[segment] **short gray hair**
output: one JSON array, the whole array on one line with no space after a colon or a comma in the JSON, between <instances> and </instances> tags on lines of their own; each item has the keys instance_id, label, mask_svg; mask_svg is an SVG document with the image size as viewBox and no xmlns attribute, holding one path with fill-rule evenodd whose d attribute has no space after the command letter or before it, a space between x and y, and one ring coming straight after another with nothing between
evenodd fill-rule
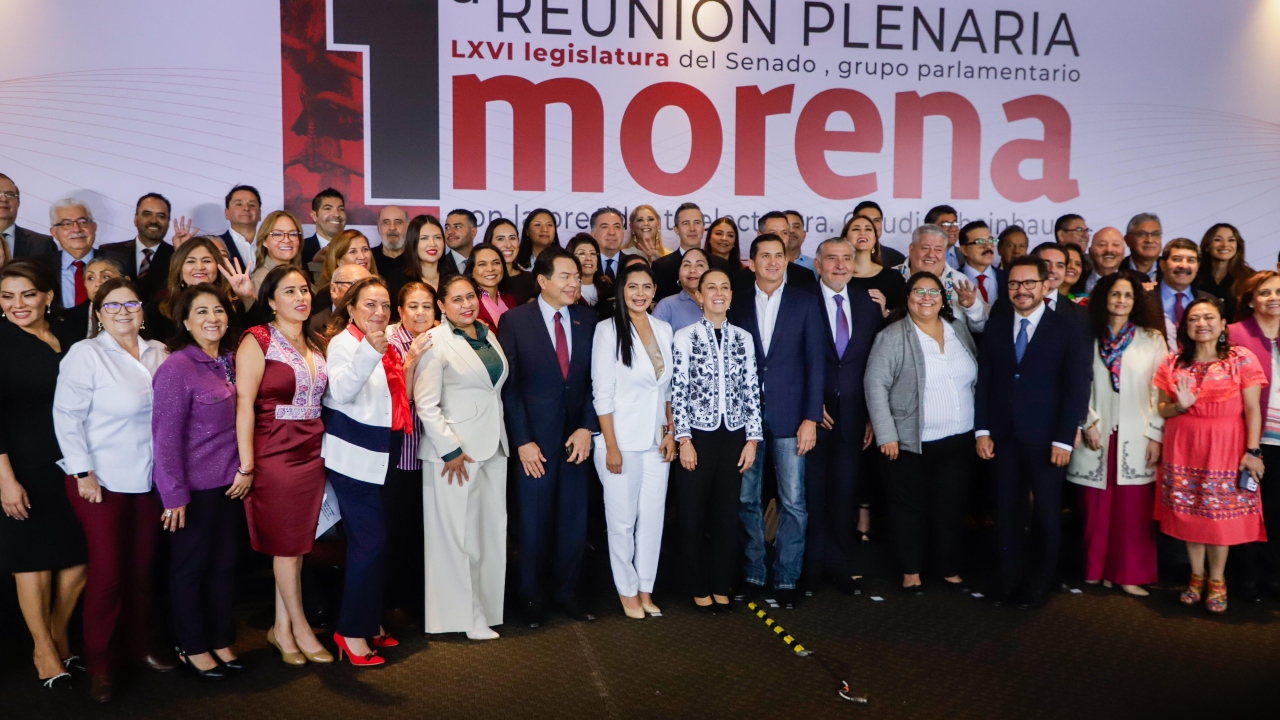
<instances>
[{"instance_id":1,"label":"short gray hair","mask_svg":"<svg viewBox=\"0 0 1280 720\"><path fill-rule=\"evenodd\" d=\"M843 236L827 238L818 244L815 254L815 259L822 257L826 247L832 244L841 243L846 244L856 255L856 248L853 243Z\"/></svg>"},{"instance_id":2,"label":"short gray hair","mask_svg":"<svg viewBox=\"0 0 1280 720\"><path fill-rule=\"evenodd\" d=\"M910 244L914 248L925 235L933 234L941 238L946 242L950 240L946 230L937 224L927 223L919 226L913 230Z\"/></svg>"},{"instance_id":3,"label":"short gray hair","mask_svg":"<svg viewBox=\"0 0 1280 720\"><path fill-rule=\"evenodd\" d=\"M1132 234L1136 230L1138 226L1144 223L1153 221L1162 227L1160 219L1156 214L1144 212L1136 215L1131 218L1127 226L1126 235Z\"/></svg>"},{"instance_id":4,"label":"short gray hair","mask_svg":"<svg viewBox=\"0 0 1280 720\"><path fill-rule=\"evenodd\" d=\"M93 213L85 202L73 197L67 197L59 200L50 205L49 211L50 225L52 226L58 222L57 212L61 209L74 208L82 209L89 220L94 221Z\"/></svg>"}]
</instances>

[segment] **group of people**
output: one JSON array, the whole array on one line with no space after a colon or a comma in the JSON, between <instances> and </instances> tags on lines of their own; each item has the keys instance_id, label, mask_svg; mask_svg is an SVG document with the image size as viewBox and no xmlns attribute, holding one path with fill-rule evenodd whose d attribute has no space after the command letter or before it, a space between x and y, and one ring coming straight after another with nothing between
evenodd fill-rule
<instances>
[{"instance_id":1,"label":"group of people","mask_svg":"<svg viewBox=\"0 0 1280 720\"><path fill-rule=\"evenodd\" d=\"M335 661L303 613L302 560L339 517L346 545L345 578L332 644L356 666L378 666L398 643L382 622L388 609L416 608L426 631L493 640L503 620L509 544L515 551L520 618L537 628L552 610L582 621L594 618L578 589L587 541L589 483L601 483L611 571L623 614L635 620L662 615L653 594L668 508L677 527L667 540L691 608L708 615L733 612L733 601L766 597L789 609L822 583L860 594L871 502L885 502L905 594L923 594L926 569L948 590L967 591L960 541L976 477L992 479L999 541L997 603L1036 609L1058 582L1064 501L1084 516L1085 579L1142 596L1157 577L1156 528L1186 543L1192 574L1180 601L1225 612L1227 548L1243 544L1244 577L1275 592L1280 557L1266 541L1260 480L1280 454L1280 402L1271 402L1280 323L1280 273L1249 269L1239 231L1218 223L1200 241L1164 240L1158 216L1140 213L1125 228L1091 231L1079 215L1062 216L1054 239L1029 250L1025 231L966 221L950 205L930 209L904 256L881 243L883 212L874 201L858 204L841 230L805 257L805 217L794 211L765 212L746 245L736 223L684 202L674 214L675 249L669 249L656 208L597 209L590 230L563 243L551 211L484 223L467 210L411 217L395 206L381 210L377 244L347 224L343 195L329 188L312 200L313 236L290 211L263 212L257 190L239 185L226 195L227 233L203 235L155 193L137 201L135 240L98 246L92 210L72 197L50 206L51 238L15 225L21 195L11 178L0 174L0 348L0 570L14 575L41 685L69 687L73 667L87 670L94 700L111 700L122 660L171 671L175 659L159 649L152 608L157 547L169 536L168 594L178 661L203 680L221 680L244 670L234 650L233 591L240 537L273 561L276 617L266 639L291 666ZM69 647L68 623L83 594L84 660ZM777 533L768 539L765 517L776 493Z\"/></svg>"}]
</instances>

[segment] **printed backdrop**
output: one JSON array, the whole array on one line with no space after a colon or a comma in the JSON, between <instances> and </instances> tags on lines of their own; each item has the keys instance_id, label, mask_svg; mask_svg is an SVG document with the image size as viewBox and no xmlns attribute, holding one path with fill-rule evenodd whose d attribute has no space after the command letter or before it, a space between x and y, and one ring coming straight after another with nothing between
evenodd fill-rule
<instances>
[{"instance_id":1,"label":"printed backdrop","mask_svg":"<svg viewBox=\"0 0 1280 720\"><path fill-rule=\"evenodd\" d=\"M999 228L1016 221L1042 240L1059 214L1078 211L1095 230L1146 210L1163 216L1167 237L1199 238L1214 221L1238 224L1254 266L1269 267L1280 249L1280 25L1278 0L941 2L904 5L796 0L377 0L222 0L215 2L5 0L5 42L0 43L0 168L22 188L21 225L45 229L49 202L70 194L85 198L99 218L101 243L132 237L133 201L146 191L163 192L204 231L223 231L222 196L238 181L259 186L268 209L285 205L309 221L309 196L331 184L347 193L352 225L372 225L379 206L395 202L415 209L468 207L484 217L522 217L535 206L553 209L565 234L584 229L593 208L651 203L667 215L680 202L693 199L709 216L732 215L745 231L764 210L794 208L808 216L810 245L836 232L860 198L876 199L886 209L889 240L898 246L930 205L946 202Z\"/></svg>"}]
</instances>

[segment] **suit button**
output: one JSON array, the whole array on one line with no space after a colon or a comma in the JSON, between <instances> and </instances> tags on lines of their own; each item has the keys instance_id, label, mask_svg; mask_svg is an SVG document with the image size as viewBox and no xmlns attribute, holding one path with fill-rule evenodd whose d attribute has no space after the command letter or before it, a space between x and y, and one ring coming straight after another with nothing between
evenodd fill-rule
<instances>
[{"instance_id":1,"label":"suit button","mask_svg":"<svg viewBox=\"0 0 1280 720\"><path fill-rule=\"evenodd\" d=\"M1020 374L1015 374L1014 377L1015 381L1016 380L1020 379Z\"/></svg>"}]
</instances>

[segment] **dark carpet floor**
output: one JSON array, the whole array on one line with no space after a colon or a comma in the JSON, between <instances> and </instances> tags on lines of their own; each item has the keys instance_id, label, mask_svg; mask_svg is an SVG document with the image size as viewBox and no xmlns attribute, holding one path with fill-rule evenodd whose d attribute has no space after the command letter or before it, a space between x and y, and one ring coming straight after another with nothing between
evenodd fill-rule
<instances>
[{"instance_id":1,"label":"dark carpet floor","mask_svg":"<svg viewBox=\"0 0 1280 720\"><path fill-rule=\"evenodd\" d=\"M867 581L868 595L850 598L826 589L793 611L769 610L772 617L815 655L800 658L765 622L742 608L734 615L708 618L696 614L673 592L660 596L666 616L636 621L623 618L609 592L606 568L597 556L593 580L600 619L580 624L558 616L538 631L509 622L496 642L476 643L454 635L428 641L422 635L402 636L402 647L383 652L391 662L381 669L359 670L346 666L285 667L264 640L265 606L260 602L243 602L237 647L251 668L245 676L211 686L179 674L125 674L115 703L100 707L88 702L81 676L76 690L54 693L38 689L29 659L29 640L13 620L11 587L0 649L0 718L272 718L593 718L651 720L662 718L1205 718L1280 718L1280 603L1234 604L1223 618L1180 606L1173 580L1154 588L1150 598L1139 600L1099 588L1055 595L1043 611L1023 612L934 588L921 598L901 595L888 571ZM867 706L840 700L833 673L848 681Z\"/></svg>"}]
</instances>

